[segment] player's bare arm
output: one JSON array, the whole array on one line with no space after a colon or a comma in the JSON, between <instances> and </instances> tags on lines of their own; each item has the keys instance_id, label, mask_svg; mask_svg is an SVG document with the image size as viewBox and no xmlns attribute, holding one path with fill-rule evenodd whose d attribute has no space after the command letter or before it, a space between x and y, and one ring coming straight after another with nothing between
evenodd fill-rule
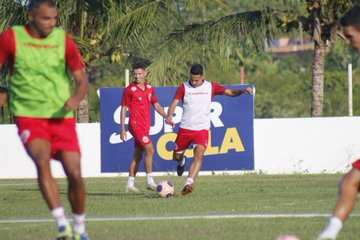
<instances>
[{"instance_id":1,"label":"player's bare arm","mask_svg":"<svg viewBox=\"0 0 360 240\"><path fill-rule=\"evenodd\" d=\"M88 91L88 80L84 69L82 69L72 72L72 74L76 84L76 87L75 94L66 101L65 105L65 109L68 110L76 110L78 107L80 101L84 98Z\"/></svg>"},{"instance_id":2,"label":"player's bare arm","mask_svg":"<svg viewBox=\"0 0 360 240\"><path fill-rule=\"evenodd\" d=\"M224 95L233 97L238 96L245 93L246 94L251 94L253 93L253 89L249 87L242 89L227 89L225 90Z\"/></svg>"},{"instance_id":3,"label":"player's bare arm","mask_svg":"<svg viewBox=\"0 0 360 240\"><path fill-rule=\"evenodd\" d=\"M122 141L127 141L127 139L125 127L125 122L126 112L128 108L127 106L122 105L122 106L120 114L120 126L121 124L120 129L121 127L120 132L120 137Z\"/></svg>"},{"instance_id":4,"label":"player's bare arm","mask_svg":"<svg viewBox=\"0 0 360 240\"><path fill-rule=\"evenodd\" d=\"M165 120L166 124L170 124L169 125L173 124L172 117L173 114L177 105L178 105L179 101L178 99L174 99L169 107L167 115Z\"/></svg>"},{"instance_id":5,"label":"player's bare arm","mask_svg":"<svg viewBox=\"0 0 360 240\"><path fill-rule=\"evenodd\" d=\"M7 89L0 87L0 107L4 106L7 101ZM1 68L3 64L0 64L0 70Z\"/></svg>"},{"instance_id":6,"label":"player's bare arm","mask_svg":"<svg viewBox=\"0 0 360 240\"><path fill-rule=\"evenodd\" d=\"M164 118L167 116L161 105L157 102L158 103L154 103L153 105L155 110Z\"/></svg>"},{"instance_id":7,"label":"player's bare arm","mask_svg":"<svg viewBox=\"0 0 360 240\"><path fill-rule=\"evenodd\" d=\"M7 101L7 90L4 88L0 87L0 107L4 106Z\"/></svg>"},{"instance_id":8,"label":"player's bare arm","mask_svg":"<svg viewBox=\"0 0 360 240\"><path fill-rule=\"evenodd\" d=\"M167 116L167 115L164 110L162 106L158 103L154 103L156 104L153 104L155 110L166 120ZM173 128L174 126L175 125L171 119L169 120L172 122L168 123L166 123L172 126Z\"/></svg>"},{"instance_id":9,"label":"player's bare arm","mask_svg":"<svg viewBox=\"0 0 360 240\"><path fill-rule=\"evenodd\" d=\"M7 98L7 91L4 91L7 89L3 88L0 87L0 107L4 106L5 102L6 104ZM0 70L2 66L2 65L1 63L0 66Z\"/></svg>"}]
</instances>

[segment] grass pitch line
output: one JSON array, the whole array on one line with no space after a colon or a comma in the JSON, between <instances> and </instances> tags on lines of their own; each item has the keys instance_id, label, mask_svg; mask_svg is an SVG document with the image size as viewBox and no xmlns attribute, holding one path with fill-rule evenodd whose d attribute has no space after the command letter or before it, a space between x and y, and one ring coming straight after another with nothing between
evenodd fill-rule
<instances>
[{"instance_id":1,"label":"grass pitch line","mask_svg":"<svg viewBox=\"0 0 360 240\"><path fill-rule=\"evenodd\" d=\"M174 220L197 219L219 219L242 218L302 218L325 217L330 217L330 214L314 213L309 213L287 214L252 214L219 214L197 215L191 215L157 216L127 216L121 217L117 216L111 217L89 217L85 220L88 222L111 221L136 221L159 220ZM0 223L35 223L52 222L55 220L51 218L40 218L36 219L34 218L32 219L0 219ZM360 214L351 214L350 217L360 217Z\"/></svg>"}]
</instances>

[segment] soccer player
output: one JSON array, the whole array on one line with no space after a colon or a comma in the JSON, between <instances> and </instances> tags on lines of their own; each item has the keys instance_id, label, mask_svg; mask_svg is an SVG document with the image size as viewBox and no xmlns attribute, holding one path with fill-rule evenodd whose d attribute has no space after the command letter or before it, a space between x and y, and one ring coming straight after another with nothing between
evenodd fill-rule
<instances>
[{"instance_id":1,"label":"soccer player","mask_svg":"<svg viewBox=\"0 0 360 240\"><path fill-rule=\"evenodd\" d=\"M18 133L28 154L33 161L36 167L39 187L43 197L57 224L57 234L56 239L67 239L84 240L88 239L85 227L85 189L81 174L80 161L80 151L75 127L76 123L74 113L80 102L86 94L88 89L88 81L77 47L65 31L60 28L56 27L58 12L56 4L53 0L30 0L28 7L28 24L23 26L15 26L3 32L0 36L0 67L8 60L8 67L11 74L9 92L9 107L18 129ZM68 197L73 215L74 223L72 229L60 201L60 196L57 184L51 173L50 162L51 158L60 161L67 176L68 182ZM76 84L76 89L72 95L69 79L65 71L66 67L70 70Z\"/></svg>"},{"instance_id":2,"label":"soccer player","mask_svg":"<svg viewBox=\"0 0 360 240\"><path fill-rule=\"evenodd\" d=\"M336 239L337 234L339 233L342 228L344 222L348 217L354 206L356 202L357 195L360 187L360 159L359 159L352 163L352 168L343 178L339 186L339 195L332 216L329 218L328 223L324 230L319 234L318 240L332 239ZM341 18L340 23L342 26L344 35L348 41L348 44L360 53L360 5L350 10Z\"/></svg>"},{"instance_id":3,"label":"soccer player","mask_svg":"<svg viewBox=\"0 0 360 240\"><path fill-rule=\"evenodd\" d=\"M149 135L150 127L150 119L151 115L150 110L150 104L152 104L154 108L159 114L165 118L166 114L162 107L158 102L154 89L151 85L145 82L145 80L147 73L145 65L142 63L137 63L133 65L133 70L134 82L129 85L123 92L122 105L120 117L121 123L120 136L122 141L127 141L125 126L125 122L126 110L129 110L130 115L129 118L129 125L128 129L134 138L134 143L135 147L134 154L129 167L129 175L125 190L127 192L140 192L135 186L135 177L144 152L145 152L144 162L147 181L147 189L156 191L157 185L153 179L152 170L152 160L154 152L154 148Z\"/></svg>"},{"instance_id":4,"label":"soccer player","mask_svg":"<svg viewBox=\"0 0 360 240\"><path fill-rule=\"evenodd\" d=\"M205 81L203 73L203 66L199 64L193 64L190 70L190 79L179 86L176 92L167 114L166 119L166 123L171 124L172 120L172 116L178 103L182 100L183 108L182 117L174 147L173 154L173 159L178 161L177 172L177 176L182 176L185 166L186 158L184 155L185 150L193 143L194 149L194 158L189 169L189 173L182 190L182 195L187 195L193 191L193 183L199 172L201 167L203 158L208 142L208 134L210 127L210 108L212 99L214 95L238 96L244 93L252 94L252 88L236 89L227 89L220 85L213 82Z\"/></svg>"}]
</instances>

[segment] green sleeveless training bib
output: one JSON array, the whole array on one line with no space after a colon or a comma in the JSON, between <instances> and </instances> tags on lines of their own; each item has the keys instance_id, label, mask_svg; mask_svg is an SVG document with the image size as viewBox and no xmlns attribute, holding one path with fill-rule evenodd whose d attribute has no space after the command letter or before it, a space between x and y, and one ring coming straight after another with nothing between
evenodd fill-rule
<instances>
[{"instance_id":1,"label":"green sleeveless training bib","mask_svg":"<svg viewBox=\"0 0 360 240\"><path fill-rule=\"evenodd\" d=\"M65 110L64 105L67 99L71 96L70 83L65 71L65 32L59 28L54 28L51 34L44 39L37 39L30 36L24 26L16 26L12 28L15 36L15 56L13 73L10 80L9 97L9 102L10 110L14 116L45 118L55 118L74 117L74 112Z\"/></svg>"}]
</instances>

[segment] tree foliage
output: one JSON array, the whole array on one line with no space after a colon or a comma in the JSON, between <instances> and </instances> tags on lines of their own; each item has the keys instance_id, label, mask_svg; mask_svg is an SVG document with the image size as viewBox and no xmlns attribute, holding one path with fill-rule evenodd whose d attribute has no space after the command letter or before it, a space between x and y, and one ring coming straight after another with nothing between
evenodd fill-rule
<instances>
[{"instance_id":1,"label":"tree foliage","mask_svg":"<svg viewBox=\"0 0 360 240\"><path fill-rule=\"evenodd\" d=\"M68 32L78 45L82 55L88 72L91 70L92 62L106 57L112 63L119 62L122 58L130 55L133 49L143 49L149 38L154 37L158 28L165 16L170 17L174 16L171 6L171 1L149 0L140 0L136 1L122 0L63 0L57 2L58 8L60 9L58 19L61 26ZM25 11L28 0L22 1L2 0L1 5L0 23L1 31L13 25L26 23ZM80 122L87 122L89 118L87 96L80 104L77 115Z\"/></svg>"},{"instance_id":2,"label":"tree foliage","mask_svg":"<svg viewBox=\"0 0 360 240\"><path fill-rule=\"evenodd\" d=\"M311 116L322 116L324 100L324 69L325 57L328 51L339 36L343 38L339 21L342 15L354 5L359 4L358 0L341 1L335 0L325 0L283 1L267 0L262 3L261 9L244 12L228 14L214 18L207 18L203 21L186 25L170 34L167 41L162 45L158 55L152 61L150 79L158 80L157 84L173 84L173 79L177 79L185 73L173 66L179 66L178 62L193 62L192 54L194 47L202 46L203 50L200 54L207 55L211 58L216 55L222 56L225 63L235 52L239 58L250 52L260 53L266 51L266 41L277 35L279 31L288 32L301 26L314 41L314 50L312 70Z\"/></svg>"},{"instance_id":3,"label":"tree foliage","mask_svg":"<svg viewBox=\"0 0 360 240\"><path fill-rule=\"evenodd\" d=\"M207 70L208 79L222 83L239 82L239 66L245 66L248 82L255 84L257 91L255 103L256 108L255 117L294 117L316 115L309 111L310 106L314 106L314 96L320 96L319 101L321 108L320 115L331 116L346 114L343 105L344 81L344 68L349 61L357 61L352 52L347 50L336 40L340 33L339 19L345 11L354 5L359 4L358 0L310 0L288 1L274 0L256 1L248 0L236 1L213 0L209 1L197 0L166 1L161 0L63 0L58 2L60 11L59 24L67 30L79 46L90 77L91 87L89 101L90 121L98 121L98 100L96 89L103 86L115 86L122 85L124 72L133 62L143 61L149 64L148 80L155 86L174 86L185 80L188 76L189 65L194 62L202 63ZM268 51L268 41L284 34L292 36L300 27L315 41L315 47L320 47L321 52L319 60L312 60L311 52L274 59ZM25 12L24 5L27 1L2 0L0 10L0 32L15 24L25 23ZM314 77L314 65L318 68L319 78ZM319 82L319 88L314 88L314 82Z\"/></svg>"}]
</instances>

